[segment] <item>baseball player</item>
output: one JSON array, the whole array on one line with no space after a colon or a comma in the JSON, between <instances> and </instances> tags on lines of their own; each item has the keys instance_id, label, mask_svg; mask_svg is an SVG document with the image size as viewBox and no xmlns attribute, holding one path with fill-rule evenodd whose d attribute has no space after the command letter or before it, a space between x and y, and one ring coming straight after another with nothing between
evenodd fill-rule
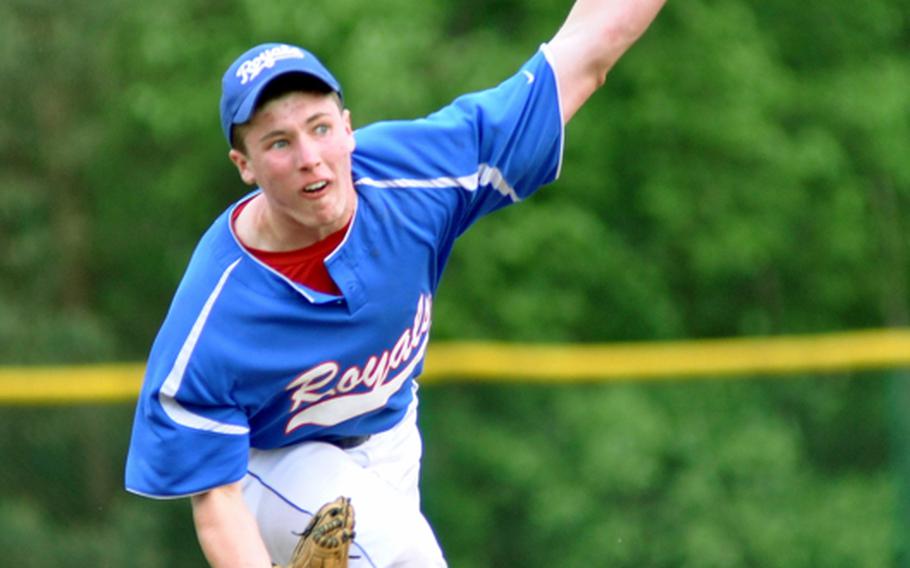
<instances>
[{"instance_id":1,"label":"baseball player","mask_svg":"<svg viewBox=\"0 0 910 568\"><path fill-rule=\"evenodd\" d=\"M351 566L446 566L432 529L420 510L418 478L422 447L417 425L417 389L429 338L434 295L455 239L480 217L525 198L559 176L565 124L603 81L608 70L648 27L665 0L577 0L561 29L511 77L492 89L463 96L441 110L419 120L376 123L354 131L339 83L312 53L293 45L264 43L240 55L224 74L220 113L231 160L243 181L255 188L217 218L198 243L151 351L136 412L126 469L127 490L157 499L190 496L198 538L209 564L219 567L287 565L304 530L324 503L337 503L330 512L349 528L340 538ZM356 527L344 504L356 511Z\"/></svg>"}]
</instances>

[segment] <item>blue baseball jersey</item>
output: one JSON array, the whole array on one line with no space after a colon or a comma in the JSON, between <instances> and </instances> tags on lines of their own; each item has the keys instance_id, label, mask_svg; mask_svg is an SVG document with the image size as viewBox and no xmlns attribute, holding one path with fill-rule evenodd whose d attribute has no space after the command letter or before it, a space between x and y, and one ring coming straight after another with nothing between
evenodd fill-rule
<instances>
[{"instance_id":1,"label":"blue baseball jersey","mask_svg":"<svg viewBox=\"0 0 910 568\"><path fill-rule=\"evenodd\" d=\"M556 80L544 47L513 76L492 89L463 96L439 111L419 120L379 122L357 130L352 165L357 201L355 214L342 243L324 261L341 295L323 294L292 281L260 262L241 246L229 222L236 203L215 221L198 243L151 350L137 407L126 469L126 488L133 493L162 498L189 495L240 480L246 473L249 448L272 449L309 440L372 434L387 430L400 421L414 396L412 385L421 372L429 336L433 298L455 239L480 217L525 197L558 176L562 154L563 130Z\"/></svg>"}]
</instances>

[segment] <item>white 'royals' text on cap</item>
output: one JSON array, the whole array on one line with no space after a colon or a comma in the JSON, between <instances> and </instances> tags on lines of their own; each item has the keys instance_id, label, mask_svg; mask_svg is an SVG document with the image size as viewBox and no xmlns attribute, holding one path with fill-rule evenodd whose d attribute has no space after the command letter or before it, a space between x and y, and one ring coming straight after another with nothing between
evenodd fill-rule
<instances>
[{"instance_id":1,"label":"white 'royals' text on cap","mask_svg":"<svg viewBox=\"0 0 910 568\"><path fill-rule=\"evenodd\" d=\"M243 61L237 69L235 76L240 79L240 84L244 85L256 78L263 69L273 68L276 62L285 59L305 59L306 53L300 48L287 45L280 45L275 47L267 49L255 57Z\"/></svg>"},{"instance_id":2,"label":"white 'royals' text on cap","mask_svg":"<svg viewBox=\"0 0 910 568\"><path fill-rule=\"evenodd\" d=\"M256 46L238 57L225 73L222 80L222 93L220 105L220 115L223 132L230 145L232 125L245 123L251 118L261 91L274 79L288 73L302 73L313 77L322 82L333 91L341 95L340 84L313 54L300 47L286 44L269 43Z\"/></svg>"}]
</instances>

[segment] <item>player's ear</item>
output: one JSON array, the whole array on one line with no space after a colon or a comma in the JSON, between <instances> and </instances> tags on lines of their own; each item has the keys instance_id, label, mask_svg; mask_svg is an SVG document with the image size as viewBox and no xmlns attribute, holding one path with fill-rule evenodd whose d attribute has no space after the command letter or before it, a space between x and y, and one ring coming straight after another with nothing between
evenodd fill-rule
<instances>
[{"instance_id":1,"label":"player's ear","mask_svg":"<svg viewBox=\"0 0 910 568\"><path fill-rule=\"evenodd\" d=\"M350 112L347 108L342 111L342 117L345 129L345 132L348 138L348 151L353 152L356 146L356 141L354 136L353 131Z\"/></svg>"},{"instance_id":2,"label":"player's ear","mask_svg":"<svg viewBox=\"0 0 910 568\"><path fill-rule=\"evenodd\" d=\"M229 153L230 160L234 163L237 168L241 178L247 185L256 185L255 176L248 158L244 153L236 149L231 149Z\"/></svg>"}]
</instances>

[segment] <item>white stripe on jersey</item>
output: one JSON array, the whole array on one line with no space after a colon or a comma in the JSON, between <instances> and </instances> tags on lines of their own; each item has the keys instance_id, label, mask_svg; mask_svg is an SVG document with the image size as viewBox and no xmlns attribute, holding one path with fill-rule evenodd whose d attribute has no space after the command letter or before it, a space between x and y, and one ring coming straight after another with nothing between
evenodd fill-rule
<instances>
[{"instance_id":1,"label":"white stripe on jersey","mask_svg":"<svg viewBox=\"0 0 910 568\"><path fill-rule=\"evenodd\" d=\"M477 172L470 175L458 177L442 177L430 179L401 179L377 180L367 177L356 180L354 184L382 188L411 188L428 187L437 188L460 187L469 191L474 191L482 186L491 186L504 196L517 203L521 200L515 191L504 178L500 170L487 164L480 164Z\"/></svg>"},{"instance_id":2,"label":"white stripe on jersey","mask_svg":"<svg viewBox=\"0 0 910 568\"><path fill-rule=\"evenodd\" d=\"M167 415L176 423L190 428L224 434L243 435L249 432L248 427L222 423L191 412L182 406L175 397L181 385L187 365L212 308L230 274L243 258L232 263L224 272L216 286L208 298L196 320L159 392L159 401Z\"/></svg>"}]
</instances>

